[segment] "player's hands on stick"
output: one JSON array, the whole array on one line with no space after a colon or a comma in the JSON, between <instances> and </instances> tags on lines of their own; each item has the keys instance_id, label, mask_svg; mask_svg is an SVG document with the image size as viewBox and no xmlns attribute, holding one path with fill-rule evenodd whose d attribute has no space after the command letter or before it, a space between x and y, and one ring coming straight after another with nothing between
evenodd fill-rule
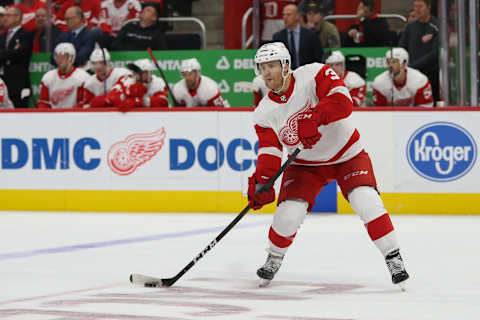
<instances>
[{"instance_id":1,"label":"player's hands on stick","mask_svg":"<svg viewBox=\"0 0 480 320\"><path fill-rule=\"evenodd\" d=\"M300 141L303 145L305 149L311 149L320 139L322 135L318 132L319 120L319 115L315 112L310 111L304 112L299 114L297 119L298 137Z\"/></svg>"},{"instance_id":2,"label":"player's hands on stick","mask_svg":"<svg viewBox=\"0 0 480 320\"><path fill-rule=\"evenodd\" d=\"M268 177L264 177L256 173L254 173L248 180L249 185L248 190L248 195L249 205L251 209L258 210L265 205L275 201L275 192L273 187L270 187L267 191L260 190L264 184L268 183Z\"/></svg>"},{"instance_id":3,"label":"player's hands on stick","mask_svg":"<svg viewBox=\"0 0 480 320\"><path fill-rule=\"evenodd\" d=\"M107 107L111 105L111 103L109 99L104 95L100 95L102 96L96 96L92 98L90 102L90 106L93 108L103 107Z\"/></svg>"}]
</instances>

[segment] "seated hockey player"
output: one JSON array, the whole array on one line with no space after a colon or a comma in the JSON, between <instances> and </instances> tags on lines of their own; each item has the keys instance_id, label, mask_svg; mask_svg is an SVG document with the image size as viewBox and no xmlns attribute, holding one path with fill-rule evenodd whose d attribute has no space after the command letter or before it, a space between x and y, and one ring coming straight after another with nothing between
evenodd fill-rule
<instances>
[{"instance_id":1,"label":"seated hockey player","mask_svg":"<svg viewBox=\"0 0 480 320\"><path fill-rule=\"evenodd\" d=\"M40 95L38 103L38 108L72 108L79 104L83 99L83 90L85 82L89 79L89 74L83 70L74 66L76 51L73 44L64 42L57 45L54 50L54 58L58 68L47 72L41 79L41 86Z\"/></svg>"},{"instance_id":2,"label":"seated hockey player","mask_svg":"<svg viewBox=\"0 0 480 320\"><path fill-rule=\"evenodd\" d=\"M6 85L2 79L0 77L0 109L12 109L14 108L13 104L9 98L8 93L8 89Z\"/></svg>"},{"instance_id":3,"label":"seated hockey player","mask_svg":"<svg viewBox=\"0 0 480 320\"><path fill-rule=\"evenodd\" d=\"M373 83L373 100L375 106L410 106L433 107L434 102L431 85L429 79L421 72L413 68L407 67L409 58L408 52L404 48L396 47L386 52L388 70L382 73L376 77Z\"/></svg>"},{"instance_id":4,"label":"seated hockey player","mask_svg":"<svg viewBox=\"0 0 480 320\"><path fill-rule=\"evenodd\" d=\"M112 91L112 100L120 102L114 104L122 111L125 112L133 108L140 107L169 107L168 98L168 92L165 82L160 78L152 74L154 67L152 63L149 59L140 59L132 63L128 64L128 68L133 71L134 75L133 77L124 78L116 85Z\"/></svg>"},{"instance_id":5,"label":"seated hockey player","mask_svg":"<svg viewBox=\"0 0 480 320\"><path fill-rule=\"evenodd\" d=\"M347 71L345 67L345 56L339 51L337 50L332 52L330 56L326 60L326 64L330 65L333 70L342 78L348 90L353 101L353 106L365 106L366 85L365 81L360 75L355 72L351 71Z\"/></svg>"},{"instance_id":6,"label":"seated hockey player","mask_svg":"<svg viewBox=\"0 0 480 320\"><path fill-rule=\"evenodd\" d=\"M117 85L122 87L122 82L125 78L132 77L132 72L125 68L112 68L110 54L106 48L102 54L102 48L96 48L90 56L90 62L96 74L91 75L87 81L84 88L84 95L82 103L80 107L86 108L91 107L114 107L114 102L111 96L116 94L115 92L111 93L112 89Z\"/></svg>"},{"instance_id":7,"label":"seated hockey player","mask_svg":"<svg viewBox=\"0 0 480 320\"><path fill-rule=\"evenodd\" d=\"M256 210L269 203L275 201L275 192L273 188L261 193L255 192L270 179L281 166L282 153L285 148L290 155L297 147L304 148L283 174L277 208L268 234L269 244L267 250L268 256L264 265L258 269L257 274L261 279L261 286L267 285L279 270L284 257L307 213L312 208L319 193L328 182L336 180L344 196L361 219L365 226L369 236L384 257L394 284L402 284L409 276L405 269L392 223L377 190L377 185L370 158L364 149L364 144L350 118L353 109L352 100L343 81L328 65L313 63L291 70L289 52L283 44L278 42L263 45L258 50L254 59L257 74L261 74L271 90L265 98L261 100L253 115L254 125L259 141L257 164L256 172L249 178L248 196L250 207Z\"/></svg>"},{"instance_id":8,"label":"seated hockey player","mask_svg":"<svg viewBox=\"0 0 480 320\"><path fill-rule=\"evenodd\" d=\"M215 81L208 77L201 74L201 66L196 58L190 58L182 61L180 68L180 73L183 79L176 83L173 90L173 94L179 105L187 107L205 106L228 107L230 106L227 101L223 99L218 85Z\"/></svg>"}]
</instances>

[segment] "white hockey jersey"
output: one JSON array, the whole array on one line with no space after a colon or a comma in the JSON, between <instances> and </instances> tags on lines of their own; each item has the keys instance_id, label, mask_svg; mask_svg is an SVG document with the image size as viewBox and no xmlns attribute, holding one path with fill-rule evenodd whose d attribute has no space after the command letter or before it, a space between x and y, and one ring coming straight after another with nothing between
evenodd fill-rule
<instances>
[{"instance_id":1,"label":"white hockey jersey","mask_svg":"<svg viewBox=\"0 0 480 320\"><path fill-rule=\"evenodd\" d=\"M433 101L432 89L429 80L424 74L417 70L409 67L406 67L406 78L405 83L401 86L395 85L388 70L377 76L374 81L373 86L373 98L375 106L414 106L433 107Z\"/></svg>"},{"instance_id":2,"label":"white hockey jersey","mask_svg":"<svg viewBox=\"0 0 480 320\"><path fill-rule=\"evenodd\" d=\"M191 91L187 88L186 81L183 79L174 85L173 94L178 103L182 106L190 107L203 106L210 106L227 107L228 103L222 98L220 90L218 84L213 80L207 76L201 75L201 78L197 87L195 90Z\"/></svg>"},{"instance_id":3,"label":"white hockey jersey","mask_svg":"<svg viewBox=\"0 0 480 320\"><path fill-rule=\"evenodd\" d=\"M100 96L105 94L105 82L99 78L96 74L92 74L86 82L84 88L83 107L88 108L91 99L96 96ZM132 77L132 72L125 68L112 68L106 78L106 89L107 93L111 91L115 85L120 84L122 79L125 78Z\"/></svg>"},{"instance_id":4,"label":"white hockey jersey","mask_svg":"<svg viewBox=\"0 0 480 320\"><path fill-rule=\"evenodd\" d=\"M141 6L138 0L125 0L123 4L119 7L117 7L114 0L106 0L101 4L100 21L100 27L105 33L117 32L121 29L124 23L128 20L135 18L137 18L141 10Z\"/></svg>"},{"instance_id":5,"label":"white hockey jersey","mask_svg":"<svg viewBox=\"0 0 480 320\"><path fill-rule=\"evenodd\" d=\"M83 100L83 88L90 75L82 69L78 68L74 68L67 74L61 74L57 68L48 72L42 77L40 95L38 103L38 108L72 108L78 105Z\"/></svg>"},{"instance_id":6,"label":"white hockey jersey","mask_svg":"<svg viewBox=\"0 0 480 320\"><path fill-rule=\"evenodd\" d=\"M353 106L364 106L364 102L366 93L366 85L365 80L356 73L352 71L346 71L343 79L353 101Z\"/></svg>"},{"instance_id":7,"label":"white hockey jersey","mask_svg":"<svg viewBox=\"0 0 480 320\"><path fill-rule=\"evenodd\" d=\"M0 80L0 109L12 109L14 108L13 104L10 99L9 99L7 86L5 84L1 78Z\"/></svg>"},{"instance_id":8,"label":"white hockey jersey","mask_svg":"<svg viewBox=\"0 0 480 320\"><path fill-rule=\"evenodd\" d=\"M327 65L319 63L314 63L300 67L295 70L289 87L283 95L275 95L272 90L260 102L254 113L255 128L259 139L259 162L261 155L275 156L281 159L284 146L290 155L300 144L297 132L297 118L300 113L317 108L325 125L320 125L318 129L322 136L320 140L310 149L303 150L294 161L294 163L304 165L324 165L344 162L356 156L363 148L359 133L349 118L353 108L350 95L341 78Z\"/></svg>"}]
</instances>

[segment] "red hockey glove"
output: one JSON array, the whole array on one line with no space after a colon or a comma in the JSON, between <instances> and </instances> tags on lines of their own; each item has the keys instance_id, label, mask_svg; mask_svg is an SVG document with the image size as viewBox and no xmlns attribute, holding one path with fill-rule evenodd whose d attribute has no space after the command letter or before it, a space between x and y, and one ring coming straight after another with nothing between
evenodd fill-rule
<instances>
[{"instance_id":1,"label":"red hockey glove","mask_svg":"<svg viewBox=\"0 0 480 320\"><path fill-rule=\"evenodd\" d=\"M100 95L102 96L97 96L92 98L90 102L90 107L94 108L103 107L107 107L111 105L110 101L109 100L105 95Z\"/></svg>"},{"instance_id":2,"label":"red hockey glove","mask_svg":"<svg viewBox=\"0 0 480 320\"><path fill-rule=\"evenodd\" d=\"M128 87L127 92L128 97L142 97L147 93L147 89L144 84L140 83L136 82L138 83L132 84L132 85Z\"/></svg>"},{"instance_id":3,"label":"red hockey glove","mask_svg":"<svg viewBox=\"0 0 480 320\"><path fill-rule=\"evenodd\" d=\"M143 102L143 99L141 98L127 98L123 100L118 104L118 109L122 112L126 112L136 107L141 107Z\"/></svg>"},{"instance_id":4,"label":"red hockey glove","mask_svg":"<svg viewBox=\"0 0 480 320\"><path fill-rule=\"evenodd\" d=\"M268 191L261 192L257 192L262 186L268 182L268 180L258 176L255 172L248 180L249 183L248 192L249 207L255 210L258 210L267 204L275 201L275 192L272 186Z\"/></svg>"},{"instance_id":5,"label":"red hockey glove","mask_svg":"<svg viewBox=\"0 0 480 320\"><path fill-rule=\"evenodd\" d=\"M313 112L304 112L299 114L297 120L298 132L298 136L305 149L311 149L320 139L322 135L318 131L319 121L318 123L319 118L317 113Z\"/></svg>"}]
</instances>

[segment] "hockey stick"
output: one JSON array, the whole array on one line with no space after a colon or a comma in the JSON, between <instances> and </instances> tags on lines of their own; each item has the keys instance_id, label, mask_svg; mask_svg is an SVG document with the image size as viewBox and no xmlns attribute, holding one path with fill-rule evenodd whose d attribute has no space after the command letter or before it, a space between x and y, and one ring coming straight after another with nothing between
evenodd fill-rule
<instances>
[{"instance_id":1,"label":"hockey stick","mask_svg":"<svg viewBox=\"0 0 480 320\"><path fill-rule=\"evenodd\" d=\"M104 50L105 50L103 46L101 44L100 47L102 54L104 65L104 94L106 97L107 93L107 64L105 52Z\"/></svg>"},{"instance_id":2,"label":"hockey stick","mask_svg":"<svg viewBox=\"0 0 480 320\"><path fill-rule=\"evenodd\" d=\"M172 92L167 81L166 77L165 77L163 72L159 65L157 60L153 53L152 49L149 46L147 49L151 57L151 58L160 74L166 85L168 91L172 98L172 99L174 106L178 106L179 105Z\"/></svg>"},{"instance_id":3,"label":"hockey stick","mask_svg":"<svg viewBox=\"0 0 480 320\"><path fill-rule=\"evenodd\" d=\"M248 204L225 229L213 240L178 273L178 274L171 278L159 278L147 276L139 274L130 274L130 282L148 287L170 287L198 262L205 254L218 244L219 241L241 220L250 209ZM280 175L282 174L296 157L301 150L300 148L297 148L288 158L282 166L269 181L260 188L257 192L264 192L271 188Z\"/></svg>"}]
</instances>

